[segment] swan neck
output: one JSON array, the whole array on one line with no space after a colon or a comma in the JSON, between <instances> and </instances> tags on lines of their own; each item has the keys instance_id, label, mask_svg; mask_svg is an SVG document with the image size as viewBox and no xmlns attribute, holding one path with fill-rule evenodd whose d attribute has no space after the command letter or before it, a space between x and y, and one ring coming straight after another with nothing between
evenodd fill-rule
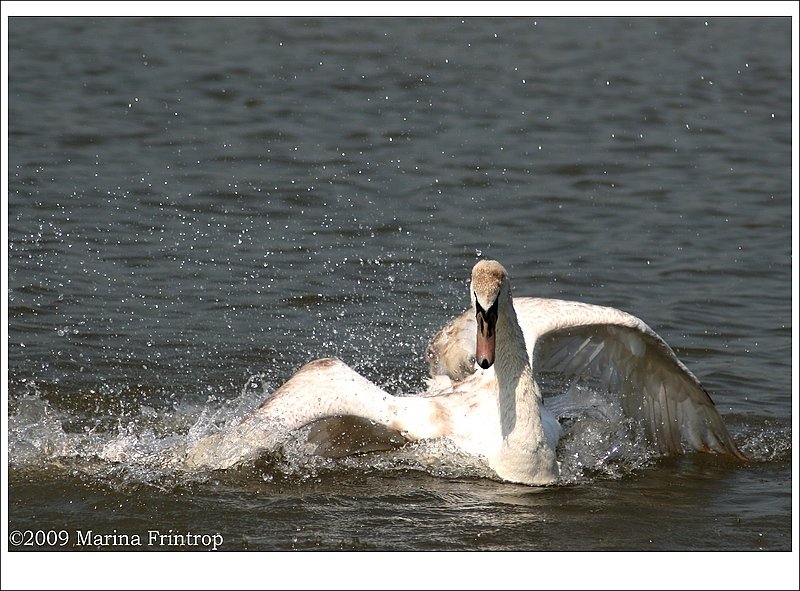
<instances>
[{"instance_id":1,"label":"swan neck","mask_svg":"<svg viewBox=\"0 0 800 591\"><path fill-rule=\"evenodd\" d=\"M504 437L516 432L529 437L532 432L541 431L538 390L531 369L523 333L518 321L513 305L513 301L509 292L506 302L501 302L497 324L497 351L495 360L501 418Z\"/></svg>"}]
</instances>

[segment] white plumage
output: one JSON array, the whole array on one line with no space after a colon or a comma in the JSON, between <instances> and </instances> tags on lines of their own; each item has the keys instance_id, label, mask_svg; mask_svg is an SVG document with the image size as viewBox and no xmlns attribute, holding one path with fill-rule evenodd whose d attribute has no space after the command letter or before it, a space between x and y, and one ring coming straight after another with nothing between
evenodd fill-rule
<instances>
[{"instance_id":1,"label":"white plumage","mask_svg":"<svg viewBox=\"0 0 800 591\"><path fill-rule=\"evenodd\" d=\"M277 448L290 432L311 425L310 438L320 455L337 456L395 448L413 440L447 438L457 449L489 467L499 479L534 486L555 483L559 474L556 450L561 431L558 421L545 405L534 374L539 371L558 371L571 379L590 375L598 387L616 392L624 413L642 426L649 440L664 454L695 450L728 454L744 459L728 433L707 392L661 338L639 319L616 309L558 300L535 298L513 299L507 272L497 261L481 261L473 267L470 289L471 309L449 323L434 337L428 350L432 378L427 391L415 396L393 396L367 380L338 359L326 358L305 365L239 425L196 442L188 451L185 461L188 467L227 468Z\"/></svg>"}]
</instances>

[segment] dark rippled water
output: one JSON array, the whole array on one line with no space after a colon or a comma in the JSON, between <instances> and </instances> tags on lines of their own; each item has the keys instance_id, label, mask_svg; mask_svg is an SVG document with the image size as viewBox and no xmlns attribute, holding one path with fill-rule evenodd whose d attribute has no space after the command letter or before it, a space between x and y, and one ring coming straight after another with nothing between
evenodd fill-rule
<instances>
[{"instance_id":1,"label":"dark rippled water","mask_svg":"<svg viewBox=\"0 0 800 591\"><path fill-rule=\"evenodd\" d=\"M792 547L792 281L791 21L787 18L545 19L41 19L11 18L9 26L8 276L9 530L70 531L69 544L43 549L76 549L76 531L146 536L148 529L223 535L222 550L610 550L791 551ZM709 389L736 441L756 461L743 467L698 454L585 475L567 486L536 490L453 473L431 474L370 460L305 467L269 459L239 470L185 479L150 461L157 451L198 428L235 422L308 360L334 354L394 393L420 388L426 371L425 344L437 329L468 304L465 287L472 263L486 255L505 263L518 294L573 299L622 308L642 318L664 337Z\"/></svg>"}]
</instances>

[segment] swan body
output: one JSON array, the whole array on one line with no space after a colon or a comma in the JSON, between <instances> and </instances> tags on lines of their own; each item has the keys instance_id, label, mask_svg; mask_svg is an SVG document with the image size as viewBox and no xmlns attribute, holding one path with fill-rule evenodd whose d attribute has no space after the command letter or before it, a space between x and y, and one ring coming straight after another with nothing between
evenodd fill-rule
<instances>
[{"instance_id":1,"label":"swan body","mask_svg":"<svg viewBox=\"0 0 800 591\"><path fill-rule=\"evenodd\" d=\"M639 318L614 308L556 299L516 297L514 303L534 373L554 372L573 382L587 377L594 380L593 386L613 394L627 416L643 428L647 438L661 454L667 455L696 451L731 455L743 460L747 459L732 440L711 398L699 380L678 358L666 342ZM477 353L471 339L478 325L472 313L468 311L450 321L429 344L428 355L431 375L458 381L473 372Z\"/></svg>"},{"instance_id":2,"label":"swan body","mask_svg":"<svg viewBox=\"0 0 800 591\"><path fill-rule=\"evenodd\" d=\"M256 410L231 430L204 438L189 448L185 461L189 467L227 468L276 448L286 434L311 424L311 439L319 443L318 453L335 456L395 447L409 441L446 438L462 451L479 459L502 480L531 485L549 485L558 478L559 470L555 452L560 430L558 422L544 407L530 364L523 334L516 317L507 272L496 261L481 261L473 268L471 286L472 311L482 325L472 333L473 342L481 352L481 366L456 382L440 376L431 380L428 391L416 396L394 396L379 388L337 359L325 358L306 364ZM361 438L341 432L342 424L354 426Z\"/></svg>"}]
</instances>

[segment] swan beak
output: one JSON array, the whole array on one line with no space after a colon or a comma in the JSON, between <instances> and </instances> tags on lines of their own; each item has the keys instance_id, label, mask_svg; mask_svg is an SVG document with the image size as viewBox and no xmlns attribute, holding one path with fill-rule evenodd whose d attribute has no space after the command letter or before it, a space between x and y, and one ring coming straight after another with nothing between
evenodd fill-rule
<instances>
[{"instance_id":1,"label":"swan beak","mask_svg":"<svg viewBox=\"0 0 800 591\"><path fill-rule=\"evenodd\" d=\"M478 302L476 296L476 311L477 331L476 354L476 361L481 368L485 370L492 366L495 360L495 339L497 316L497 299L488 310L484 310Z\"/></svg>"}]
</instances>

